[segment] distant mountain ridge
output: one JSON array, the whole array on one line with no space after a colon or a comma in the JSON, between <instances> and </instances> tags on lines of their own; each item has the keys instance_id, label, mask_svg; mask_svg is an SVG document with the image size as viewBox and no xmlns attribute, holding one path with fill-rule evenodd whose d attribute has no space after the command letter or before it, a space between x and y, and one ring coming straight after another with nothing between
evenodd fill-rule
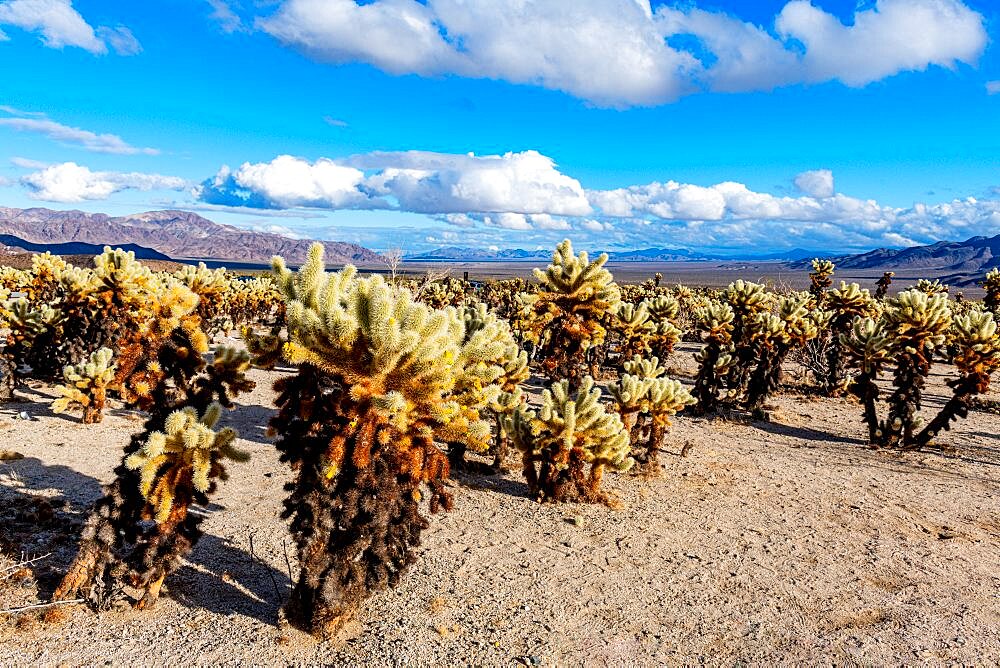
<instances>
[{"instance_id":1,"label":"distant mountain ridge","mask_svg":"<svg viewBox=\"0 0 1000 668\"><path fill-rule=\"evenodd\" d=\"M7 234L27 242L49 246L74 242L121 247L131 244L152 250L174 259L187 258L225 260L267 264L273 255L281 255L291 264L302 263L313 240L292 239L271 233L246 230L214 222L194 213L175 210L153 211L118 217L76 211L58 211L42 208L21 209L0 207L0 234ZM322 241L326 249L326 261L332 264L380 262L382 256L357 244L332 241Z\"/></svg>"},{"instance_id":2,"label":"distant mountain ridge","mask_svg":"<svg viewBox=\"0 0 1000 668\"><path fill-rule=\"evenodd\" d=\"M958 274L981 274L1000 266L1000 234L993 237L978 236L959 242L938 242L933 244L902 249L891 249L881 248L863 253L830 258L840 269L879 269L883 270L904 269L925 269L939 271L949 271ZM808 266L808 261L793 263L795 268L804 268Z\"/></svg>"},{"instance_id":3,"label":"distant mountain ridge","mask_svg":"<svg viewBox=\"0 0 1000 668\"><path fill-rule=\"evenodd\" d=\"M647 248L638 250L616 251L607 251L610 262L667 262L732 261L741 260L764 261L792 261L820 256L829 256L827 252L798 249L767 254L729 255L709 254L683 249ZM478 248L460 247L451 246L408 255L403 259L410 261L506 262L522 261L547 262L551 260L553 250L543 249L529 251L522 249L508 249L490 250ZM595 257L601 251L597 251L590 254Z\"/></svg>"},{"instance_id":4,"label":"distant mountain ridge","mask_svg":"<svg viewBox=\"0 0 1000 668\"><path fill-rule=\"evenodd\" d=\"M146 260L171 260L168 256L152 249L134 244L94 244L82 242L47 243L33 243L9 234L0 234L0 244L10 253L24 252L37 253L51 252L56 255L97 255L102 253L105 246L113 246L129 252L134 252L137 259Z\"/></svg>"}]
</instances>

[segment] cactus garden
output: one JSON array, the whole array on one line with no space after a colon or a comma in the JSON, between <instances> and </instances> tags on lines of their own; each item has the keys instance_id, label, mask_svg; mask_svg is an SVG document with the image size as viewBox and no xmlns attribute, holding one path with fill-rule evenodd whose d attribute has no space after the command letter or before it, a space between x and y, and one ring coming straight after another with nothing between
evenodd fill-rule
<instances>
[{"instance_id":1,"label":"cactus garden","mask_svg":"<svg viewBox=\"0 0 1000 668\"><path fill-rule=\"evenodd\" d=\"M120 647L139 663L184 663L189 646L206 662L259 664L606 665L772 662L850 661L861 652L881 663L972 662L995 655L1000 508L995 376L1000 368L997 271L982 277L985 299L959 299L939 280L906 283L889 272L861 283L826 259L814 260L793 290L749 275L720 288L678 285L659 273L639 282L618 281L606 255L592 256L564 240L530 278L470 282L449 276L422 281L327 265L319 244L294 271L276 257L271 271L250 279L202 265L155 272L126 251L108 248L83 267L43 253L28 270L3 270L0 351L7 397L0 407L0 641L16 664L91 664Z\"/></svg>"}]
</instances>

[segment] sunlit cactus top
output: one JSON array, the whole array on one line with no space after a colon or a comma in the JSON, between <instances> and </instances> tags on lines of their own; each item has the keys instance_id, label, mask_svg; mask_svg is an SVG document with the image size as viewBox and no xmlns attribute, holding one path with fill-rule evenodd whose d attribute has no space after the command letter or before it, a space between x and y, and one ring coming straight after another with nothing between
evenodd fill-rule
<instances>
[{"instance_id":1,"label":"sunlit cactus top","mask_svg":"<svg viewBox=\"0 0 1000 668\"><path fill-rule=\"evenodd\" d=\"M938 279L931 280L925 279L919 279L916 283L914 289L918 290L927 294L932 295L944 293L948 293L950 289L949 285L944 284Z\"/></svg>"},{"instance_id":2,"label":"sunlit cactus top","mask_svg":"<svg viewBox=\"0 0 1000 668\"><path fill-rule=\"evenodd\" d=\"M624 362L623 367L625 373L642 378L657 378L666 374L666 369L660 364L660 360L656 356L645 358L637 356L631 360Z\"/></svg>"},{"instance_id":3,"label":"sunlit cactus top","mask_svg":"<svg viewBox=\"0 0 1000 668\"><path fill-rule=\"evenodd\" d=\"M988 375L1000 368L1000 336L998 336L998 325L993 314L988 311L975 311L954 318L952 342L958 349L953 362L965 374L977 373Z\"/></svg>"},{"instance_id":4,"label":"sunlit cactus top","mask_svg":"<svg viewBox=\"0 0 1000 668\"><path fill-rule=\"evenodd\" d=\"M648 310L651 316L658 320L673 320L678 316L680 308L680 301L671 295L660 295L656 297L645 301Z\"/></svg>"},{"instance_id":5,"label":"sunlit cactus top","mask_svg":"<svg viewBox=\"0 0 1000 668\"><path fill-rule=\"evenodd\" d=\"M827 294L825 308L834 312L835 317L846 319L848 322L857 316L871 316L875 314L878 306L871 296L869 290L861 288L859 284L841 281L840 288L832 290Z\"/></svg>"},{"instance_id":6,"label":"sunlit cactus top","mask_svg":"<svg viewBox=\"0 0 1000 668\"><path fill-rule=\"evenodd\" d=\"M534 275L541 284L543 289L559 294L558 300L578 303L570 309L576 312L587 310L594 314L599 315L613 308L621 299L620 291L612 275L604 266L609 258L603 252L597 259L590 261L586 252L574 255L572 244L568 239L557 245L552 262L545 271L534 269Z\"/></svg>"},{"instance_id":7,"label":"sunlit cactus top","mask_svg":"<svg viewBox=\"0 0 1000 668\"><path fill-rule=\"evenodd\" d=\"M889 329L898 337L898 342L902 349L912 353L923 352L924 349L939 346L945 341L946 334L952 322L952 313L947 295L943 293L930 295L919 290L913 289L901 293L896 297L888 300L888 307L884 313Z\"/></svg>"},{"instance_id":8,"label":"sunlit cactus top","mask_svg":"<svg viewBox=\"0 0 1000 668\"><path fill-rule=\"evenodd\" d=\"M128 457L125 462L127 468L140 471L140 491L154 511L153 517L158 524L166 521L170 514L179 487L189 484L200 493L209 492L213 478L226 479L226 473L221 461L224 457L238 462L249 460L249 455L232 447L237 435L231 428L214 431L222 412L222 405L213 402L200 418L194 408L188 407L170 414L165 422L165 432L153 432L142 448Z\"/></svg>"},{"instance_id":9,"label":"sunlit cactus top","mask_svg":"<svg viewBox=\"0 0 1000 668\"><path fill-rule=\"evenodd\" d=\"M725 296L736 317L752 318L756 314L768 309L770 304L770 297L764 285L739 279L728 286L725 292Z\"/></svg>"},{"instance_id":10,"label":"sunlit cactus top","mask_svg":"<svg viewBox=\"0 0 1000 668\"><path fill-rule=\"evenodd\" d=\"M892 343L892 338L879 321L869 317L860 317L855 319L849 332L840 336L840 342L844 345L846 354L854 363L866 373L871 373L879 370L891 359Z\"/></svg>"},{"instance_id":11,"label":"sunlit cactus top","mask_svg":"<svg viewBox=\"0 0 1000 668\"><path fill-rule=\"evenodd\" d=\"M724 344L731 342L734 316L733 310L728 304L719 302L713 300L706 306L694 310L694 317L697 327L705 333L708 340Z\"/></svg>"}]
</instances>

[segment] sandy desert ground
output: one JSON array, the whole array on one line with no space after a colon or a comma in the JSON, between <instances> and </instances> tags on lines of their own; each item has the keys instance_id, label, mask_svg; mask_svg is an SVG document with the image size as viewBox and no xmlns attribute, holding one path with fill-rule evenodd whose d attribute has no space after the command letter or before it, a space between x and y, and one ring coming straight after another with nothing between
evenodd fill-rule
<instances>
[{"instance_id":1,"label":"sandy desert ground","mask_svg":"<svg viewBox=\"0 0 1000 668\"><path fill-rule=\"evenodd\" d=\"M675 421L659 477L610 476L605 484L621 501L618 509L595 505L541 505L529 499L518 471L499 476L455 475L456 510L433 518L416 564L397 589L373 595L356 621L337 640L321 643L279 623L279 610L290 580L284 550L292 546L278 514L287 473L264 434L276 372L254 371L258 385L228 418L253 461L230 467L232 475L208 510L204 537L184 567L170 577L154 610L135 612L127 604L100 615L76 605L0 616L0 665L54 665L620 665L772 663L875 664L997 664L1000 653L1000 416L976 411L944 439L956 452L903 454L866 449L859 407L843 399L822 399L789 390L774 400L771 422L737 423L680 417ZM76 529L119 458L121 447L142 422L137 415L115 410L99 425L84 425L37 402L6 404L0 412L0 448L23 453L24 459L0 462L0 546L8 557L50 555L33 564L36 577L0 581L0 609L45 601L73 553ZM937 367L925 412L943 403L945 367ZM690 345L670 360L681 371L691 372ZM43 400L52 390L35 384L32 398Z\"/></svg>"}]
</instances>

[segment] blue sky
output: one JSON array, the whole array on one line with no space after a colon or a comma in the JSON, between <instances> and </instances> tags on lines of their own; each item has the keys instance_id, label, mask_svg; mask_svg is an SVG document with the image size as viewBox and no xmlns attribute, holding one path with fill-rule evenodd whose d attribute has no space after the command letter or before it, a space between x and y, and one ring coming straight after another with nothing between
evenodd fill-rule
<instances>
[{"instance_id":1,"label":"blue sky","mask_svg":"<svg viewBox=\"0 0 1000 668\"><path fill-rule=\"evenodd\" d=\"M996 3L979 0L924 0L648 3L644 0L479 0L368 0L208 1L0 0L0 206L70 208L121 215L159 208L191 209L220 222L295 235L355 241L379 250L396 247L411 251L442 245L543 248L566 236L594 248L678 247L727 251L783 249L851 250L1000 234L1000 56L995 43L1000 17Z\"/></svg>"}]
</instances>

